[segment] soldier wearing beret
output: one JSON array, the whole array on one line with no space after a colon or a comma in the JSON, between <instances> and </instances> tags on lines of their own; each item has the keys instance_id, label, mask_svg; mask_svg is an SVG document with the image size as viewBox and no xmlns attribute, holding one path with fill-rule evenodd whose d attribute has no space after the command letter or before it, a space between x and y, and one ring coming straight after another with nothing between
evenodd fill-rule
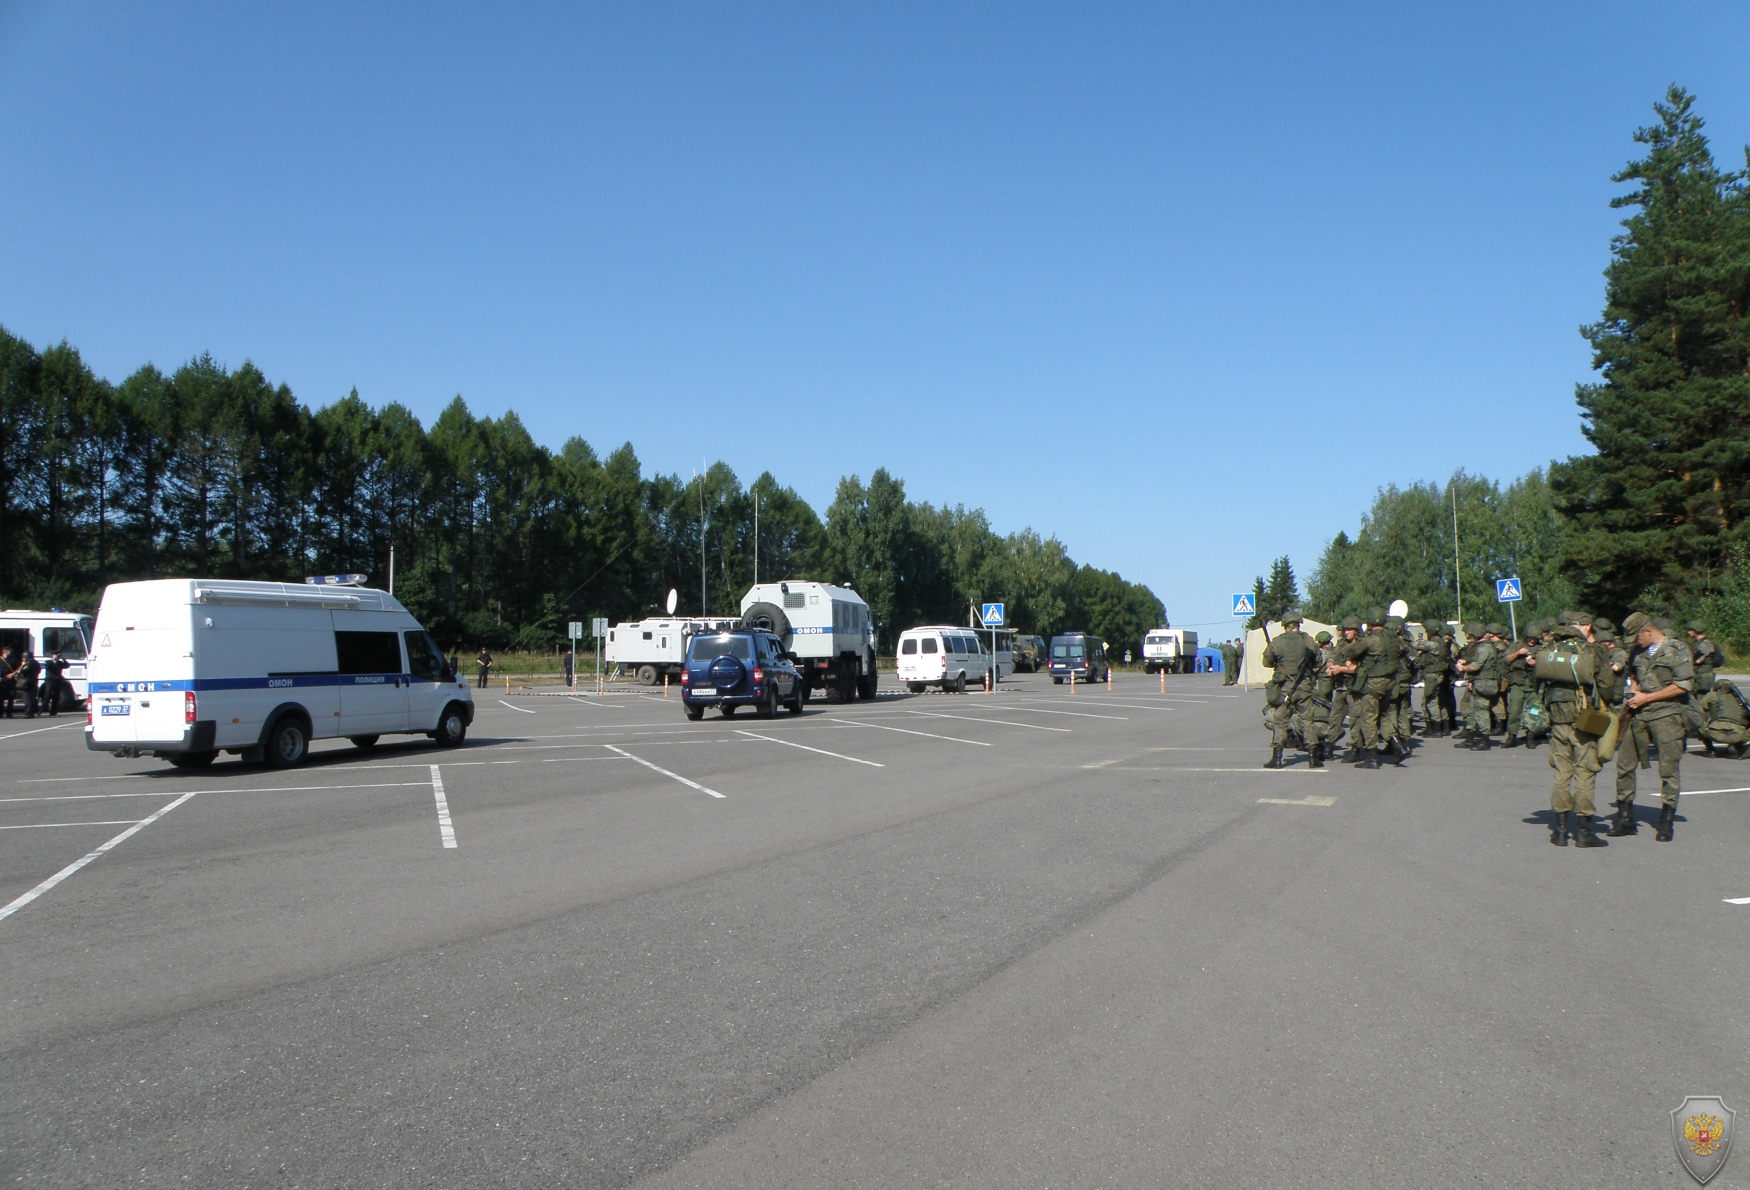
<instances>
[{"instance_id":1,"label":"soldier wearing beret","mask_svg":"<svg viewBox=\"0 0 1750 1190\"><path fill-rule=\"evenodd\" d=\"M1674 836L1674 819L1680 793L1680 763L1686 734L1686 705L1694 686L1694 663L1688 645L1660 627L1660 622L1638 612L1624 619L1623 632L1633 637L1638 649L1632 660L1633 678L1624 709L1643 722L1657 752L1661 790L1661 809L1655 839L1670 842ZM1623 750L1618 748L1616 794L1618 821L1611 830L1631 834L1634 828L1633 804L1636 793L1636 769L1632 762L1625 766Z\"/></svg>"}]
</instances>

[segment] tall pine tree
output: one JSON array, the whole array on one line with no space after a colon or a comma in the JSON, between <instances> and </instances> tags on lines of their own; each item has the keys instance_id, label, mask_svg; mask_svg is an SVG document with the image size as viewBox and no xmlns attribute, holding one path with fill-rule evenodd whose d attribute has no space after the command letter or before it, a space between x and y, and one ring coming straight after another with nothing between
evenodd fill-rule
<instances>
[{"instance_id":1,"label":"tall pine tree","mask_svg":"<svg viewBox=\"0 0 1750 1190\"><path fill-rule=\"evenodd\" d=\"M1632 211L1613 243L1602 318L1584 330L1603 380L1577 387L1585 434L1598 453L1553 466L1550 477L1558 508L1572 519L1564 566L1583 596L1606 608L1671 606L1720 569L1734 542L1745 540L1744 517L1750 514L1750 220L1745 172L1722 172L1714 161L1691 95L1674 84L1656 110L1660 122L1634 134L1648 152L1612 178L1637 187L1612 203Z\"/></svg>"}]
</instances>

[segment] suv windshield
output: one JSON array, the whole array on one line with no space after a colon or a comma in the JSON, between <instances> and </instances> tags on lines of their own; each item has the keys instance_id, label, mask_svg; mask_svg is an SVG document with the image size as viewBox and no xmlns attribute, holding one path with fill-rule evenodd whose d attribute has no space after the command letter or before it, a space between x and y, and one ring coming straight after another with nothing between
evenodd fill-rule
<instances>
[{"instance_id":1,"label":"suv windshield","mask_svg":"<svg viewBox=\"0 0 1750 1190\"><path fill-rule=\"evenodd\" d=\"M744 636L726 635L696 636L690 645L689 658L693 661L711 661L721 656L728 655L742 661L748 661L752 658L750 640Z\"/></svg>"}]
</instances>

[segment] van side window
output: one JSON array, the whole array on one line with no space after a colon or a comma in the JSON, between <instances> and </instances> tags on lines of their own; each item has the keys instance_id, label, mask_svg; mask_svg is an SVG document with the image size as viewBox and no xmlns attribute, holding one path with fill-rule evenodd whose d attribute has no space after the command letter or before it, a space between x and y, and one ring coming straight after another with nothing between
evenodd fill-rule
<instances>
[{"instance_id":1,"label":"van side window","mask_svg":"<svg viewBox=\"0 0 1750 1190\"><path fill-rule=\"evenodd\" d=\"M85 639L76 626L51 626L42 628L42 652L46 657L58 652L68 660L80 660L86 657Z\"/></svg>"},{"instance_id":2,"label":"van side window","mask_svg":"<svg viewBox=\"0 0 1750 1190\"><path fill-rule=\"evenodd\" d=\"M400 645L397 633L391 632L335 631L338 672L342 674L397 674L402 672Z\"/></svg>"},{"instance_id":3,"label":"van side window","mask_svg":"<svg viewBox=\"0 0 1750 1190\"><path fill-rule=\"evenodd\" d=\"M418 679L436 682L446 679L446 665L441 655L425 633L420 631L406 631L404 635L410 672Z\"/></svg>"},{"instance_id":4,"label":"van side window","mask_svg":"<svg viewBox=\"0 0 1750 1190\"><path fill-rule=\"evenodd\" d=\"M908 638L902 642L901 651L902 655L915 655L918 651L918 642L916 638Z\"/></svg>"},{"instance_id":5,"label":"van side window","mask_svg":"<svg viewBox=\"0 0 1750 1190\"><path fill-rule=\"evenodd\" d=\"M922 652L925 654L936 654L938 651L938 642L936 637L925 637L922 642Z\"/></svg>"}]
</instances>

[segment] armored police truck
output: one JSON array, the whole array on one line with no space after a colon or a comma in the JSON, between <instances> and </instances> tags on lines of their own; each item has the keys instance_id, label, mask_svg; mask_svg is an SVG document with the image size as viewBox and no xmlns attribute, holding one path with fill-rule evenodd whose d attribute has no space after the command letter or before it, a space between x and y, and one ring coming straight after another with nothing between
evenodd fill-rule
<instances>
[{"instance_id":1,"label":"armored police truck","mask_svg":"<svg viewBox=\"0 0 1750 1190\"><path fill-rule=\"evenodd\" d=\"M854 590L816 582L789 581L754 585L741 601L742 618L747 627L765 629L779 638L792 656L803 681L804 699L815 689L824 689L828 703L848 702L855 698L873 699L877 693L876 633L868 605Z\"/></svg>"}]
</instances>

